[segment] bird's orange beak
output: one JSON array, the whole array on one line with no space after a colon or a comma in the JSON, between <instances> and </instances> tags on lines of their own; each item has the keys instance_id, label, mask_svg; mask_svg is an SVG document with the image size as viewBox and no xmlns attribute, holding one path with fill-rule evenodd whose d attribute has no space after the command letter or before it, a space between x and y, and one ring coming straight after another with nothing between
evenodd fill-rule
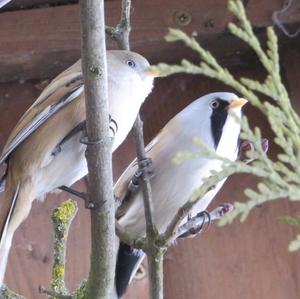
<instances>
[{"instance_id":1,"label":"bird's orange beak","mask_svg":"<svg viewBox=\"0 0 300 299\"><path fill-rule=\"evenodd\" d=\"M160 74L158 70L150 66L146 71L146 75L149 76L156 78L156 77L160 77L161 74Z\"/></svg>"},{"instance_id":2,"label":"bird's orange beak","mask_svg":"<svg viewBox=\"0 0 300 299\"><path fill-rule=\"evenodd\" d=\"M242 98L238 98L238 99L233 100L228 107L228 109L239 108L240 108L245 105L248 101L246 99Z\"/></svg>"}]
</instances>

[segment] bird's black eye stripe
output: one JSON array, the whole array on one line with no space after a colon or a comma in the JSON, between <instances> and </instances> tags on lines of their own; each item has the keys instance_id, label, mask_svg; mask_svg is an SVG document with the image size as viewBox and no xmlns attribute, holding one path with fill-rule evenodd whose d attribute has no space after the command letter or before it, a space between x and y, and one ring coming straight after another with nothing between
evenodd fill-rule
<instances>
[{"instance_id":1,"label":"bird's black eye stripe","mask_svg":"<svg viewBox=\"0 0 300 299\"><path fill-rule=\"evenodd\" d=\"M134 68L136 65L134 61L130 59L129 58L126 62L126 63L129 67Z\"/></svg>"},{"instance_id":2,"label":"bird's black eye stripe","mask_svg":"<svg viewBox=\"0 0 300 299\"><path fill-rule=\"evenodd\" d=\"M229 106L229 102L221 99L215 99L210 103L211 109L212 107L211 124L212 136L213 136L215 148L217 148L219 142L222 134L224 124L225 124L227 118L228 112L226 108ZM218 102L217 107L214 108L212 104L212 103L217 102Z\"/></svg>"}]
</instances>

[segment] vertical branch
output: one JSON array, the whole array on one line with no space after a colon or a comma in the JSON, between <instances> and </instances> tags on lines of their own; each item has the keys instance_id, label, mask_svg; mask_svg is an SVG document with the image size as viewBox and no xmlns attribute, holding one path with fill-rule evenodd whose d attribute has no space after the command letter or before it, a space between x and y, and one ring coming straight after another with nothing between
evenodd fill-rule
<instances>
[{"instance_id":1,"label":"vertical branch","mask_svg":"<svg viewBox=\"0 0 300 299\"><path fill-rule=\"evenodd\" d=\"M157 242L159 236L157 230L153 221L152 212L153 209L152 204L152 197L150 180L147 171L143 171L142 174L141 187L142 187L144 207L146 226L146 232L147 240L146 251L149 271L150 293L149 295L151 299L163 299L163 260L164 248L159 246ZM137 157L139 162L144 161L147 159L145 150L143 132L143 122L138 114L134 127L134 134L136 143Z\"/></svg>"},{"instance_id":2,"label":"vertical branch","mask_svg":"<svg viewBox=\"0 0 300 299\"><path fill-rule=\"evenodd\" d=\"M120 23L116 26L116 31L119 38L116 38L116 40L120 49L126 50L130 50L129 37L131 29L130 22L130 20L131 0L122 0L122 7Z\"/></svg>"},{"instance_id":3,"label":"vertical branch","mask_svg":"<svg viewBox=\"0 0 300 299\"><path fill-rule=\"evenodd\" d=\"M122 0L122 10L120 23L116 27L112 34L113 37L116 41L121 49L126 50L130 49L129 39L130 29L130 18L131 0ZM153 223L152 216L152 204L151 187L149 178L147 172L143 171L142 178L142 188L144 201L145 211L145 215L147 230L147 236L150 236L151 240L154 241L154 239L157 235L157 233ZM134 126L134 133L136 144L137 157L139 162L143 162L147 159L145 149L143 130L143 122L138 114ZM139 163L139 167L142 167L141 163Z\"/></svg>"},{"instance_id":4,"label":"vertical branch","mask_svg":"<svg viewBox=\"0 0 300 299\"><path fill-rule=\"evenodd\" d=\"M144 204L145 215L146 225L147 237L149 237L149 241L153 242L157 235L157 231L154 225L152 217L152 197L150 181L147 171L143 171L142 174L141 186L142 188ZM143 131L143 123L139 115L138 115L134 125L134 134L136 143L137 157L139 162L145 161L147 158L145 150Z\"/></svg>"},{"instance_id":5,"label":"vertical branch","mask_svg":"<svg viewBox=\"0 0 300 299\"><path fill-rule=\"evenodd\" d=\"M104 0L80 0L81 18L82 42L82 65L85 87L87 131L88 137L87 146L87 158L89 174L89 191L90 199L93 203L94 207L91 211L91 231L92 239L91 264L86 293L86 298L92 299L104 298L108 298L112 291L113 287L115 267L115 229L114 206L112 171L112 156L111 151L112 145L112 141L109 136L109 120L108 97L106 52L105 35L104 6Z\"/></svg>"},{"instance_id":6,"label":"vertical branch","mask_svg":"<svg viewBox=\"0 0 300 299\"><path fill-rule=\"evenodd\" d=\"M150 180L147 171L143 171L142 174L141 186L143 194L144 210L145 214L147 242L146 249L149 273L150 291L149 295L151 299L163 299L163 260L164 248L160 247L157 242L159 236L157 230L153 221L152 212L153 209L152 204L152 197ZM138 161L140 162L146 159L146 154L144 145L143 128L143 122L138 114L134 127L134 133L136 144L137 153Z\"/></svg>"},{"instance_id":7,"label":"vertical branch","mask_svg":"<svg viewBox=\"0 0 300 299\"><path fill-rule=\"evenodd\" d=\"M160 248L161 247L156 247L156 250L153 251L153 250L149 253L147 255L149 271L150 293L150 298L153 299L163 299L163 263L164 249Z\"/></svg>"},{"instance_id":8,"label":"vertical branch","mask_svg":"<svg viewBox=\"0 0 300 299\"><path fill-rule=\"evenodd\" d=\"M150 180L147 171L142 171L142 181L141 185L143 194L144 207L146 224L146 232L147 238L146 253L148 257L149 278L150 284L150 298L161 299L163 298L163 258L164 248L157 246L158 234L152 218L152 197ZM113 33L113 38L117 41L119 48L126 50L130 50L129 38L130 30L130 18L131 0L122 0L122 10L120 23L116 27ZM133 130L136 144L137 158L139 162L139 167L142 168L142 162L146 161L147 158L145 148L143 130L143 123L138 113Z\"/></svg>"}]
</instances>

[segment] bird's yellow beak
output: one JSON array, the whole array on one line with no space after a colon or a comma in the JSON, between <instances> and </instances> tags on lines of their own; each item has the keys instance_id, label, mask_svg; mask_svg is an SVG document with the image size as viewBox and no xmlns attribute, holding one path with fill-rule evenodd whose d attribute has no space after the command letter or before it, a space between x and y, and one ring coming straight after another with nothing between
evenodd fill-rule
<instances>
[{"instance_id":1,"label":"bird's yellow beak","mask_svg":"<svg viewBox=\"0 0 300 299\"><path fill-rule=\"evenodd\" d=\"M146 75L149 76L156 78L156 77L160 77L161 74L160 74L158 70L153 67L150 66L146 71Z\"/></svg>"},{"instance_id":2,"label":"bird's yellow beak","mask_svg":"<svg viewBox=\"0 0 300 299\"><path fill-rule=\"evenodd\" d=\"M246 99L242 98L238 98L238 99L233 100L228 107L228 109L239 108L240 108L245 105L248 101Z\"/></svg>"}]
</instances>

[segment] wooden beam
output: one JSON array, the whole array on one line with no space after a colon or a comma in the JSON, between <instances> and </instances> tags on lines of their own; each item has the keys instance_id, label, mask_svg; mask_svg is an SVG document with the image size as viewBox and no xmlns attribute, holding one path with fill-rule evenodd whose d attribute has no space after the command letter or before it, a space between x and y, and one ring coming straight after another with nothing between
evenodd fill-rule
<instances>
[{"instance_id":1,"label":"wooden beam","mask_svg":"<svg viewBox=\"0 0 300 299\"><path fill-rule=\"evenodd\" d=\"M50 78L79 58L80 54L79 15L78 4L54 7L7 12L1 13L0 18L0 82L22 79L43 78ZM227 0L213 0L209 1L189 0L184 1L178 0L165 0L162 5L161 0L144 0L142 1L134 1L132 23L133 31L131 37L131 43L132 49L144 55L153 62L162 61L172 62L186 55L184 47L166 43L164 37L169 27L178 27L190 34L194 34L221 58L226 59L230 56L226 51L227 47L234 56L244 45L235 41L227 32L226 25L232 19L232 15L226 10ZM281 9L285 0L251 0L247 6L247 13L255 27L260 28L272 24L272 16L273 12ZM106 1L106 16L107 24L116 24L120 14L120 1ZM109 48L115 48L114 42L108 41Z\"/></svg>"},{"instance_id":2,"label":"wooden beam","mask_svg":"<svg viewBox=\"0 0 300 299\"><path fill-rule=\"evenodd\" d=\"M1 12L6 11L12 11L26 9L41 8L59 6L63 5L76 4L78 3L78 0L11 0L11 1L2 8L1 7ZM119 1L117 0L105 0L105 2L110 1Z\"/></svg>"},{"instance_id":3,"label":"wooden beam","mask_svg":"<svg viewBox=\"0 0 300 299\"><path fill-rule=\"evenodd\" d=\"M9 11L25 9L29 9L45 7L63 5L78 3L78 0L29 0L11 0L11 2L10 2L1 9L1 11Z\"/></svg>"}]
</instances>

